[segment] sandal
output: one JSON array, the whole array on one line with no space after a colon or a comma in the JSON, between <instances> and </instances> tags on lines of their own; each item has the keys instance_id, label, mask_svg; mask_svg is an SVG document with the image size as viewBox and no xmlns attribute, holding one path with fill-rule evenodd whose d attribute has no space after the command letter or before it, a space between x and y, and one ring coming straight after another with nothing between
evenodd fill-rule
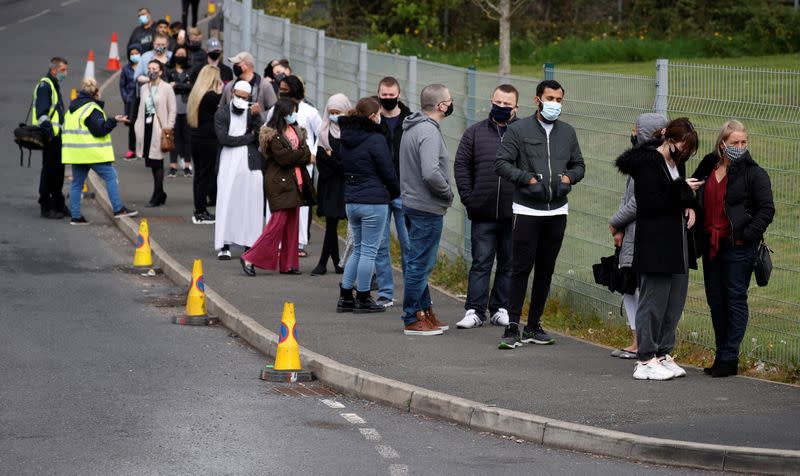
<instances>
[{"instance_id":1,"label":"sandal","mask_svg":"<svg viewBox=\"0 0 800 476\"><path fill-rule=\"evenodd\" d=\"M303 249L299 249L298 251L298 255L300 258L304 258L308 256L308 253Z\"/></svg>"}]
</instances>

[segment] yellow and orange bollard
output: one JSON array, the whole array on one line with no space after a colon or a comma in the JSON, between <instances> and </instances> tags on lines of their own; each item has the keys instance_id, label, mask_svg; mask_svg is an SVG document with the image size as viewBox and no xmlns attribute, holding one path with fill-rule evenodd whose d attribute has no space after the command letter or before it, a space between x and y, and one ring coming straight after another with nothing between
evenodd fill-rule
<instances>
[{"instance_id":1,"label":"yellow and orange bollard","mask_svg":"<svg viewBox=\"0 0 800 476\"><path fill-rule=\"evenodd\" d=\"M153 263L149 239L149 229L147 219L141 219L135 245L136 246L133 261L133 267L137 269L148 269L152 267Z\"/></svg>"},{"instance_id":2,"label":"yellow and orange bollard","mask_svg":"<svg viewBox=\"0 0 800 476\"><path fill-rule=\"evenodd\" d=\"M313 373L302 369L300 360L294 304L288 301L284 303L279 340L276 352L275 362L273 366L267 366L261 373L260 379L275 382L298 382L311 381L315 379Z\"/></svg>"},{"instance_id":3,"label":"yellow and orange bollard","mask_svg":"<svg viewBox=\"0 0 800 476\"><path fill-rule=\"evenodd\" d=\"M184 315L174 317L172 322L181 325L188 325L201 326L215 324L219 321L217 318L207 316L207 309L205 297L205 288L202 259L195 259L193 264L192 281L188 292Z\"/></svg>"}]
</instances>

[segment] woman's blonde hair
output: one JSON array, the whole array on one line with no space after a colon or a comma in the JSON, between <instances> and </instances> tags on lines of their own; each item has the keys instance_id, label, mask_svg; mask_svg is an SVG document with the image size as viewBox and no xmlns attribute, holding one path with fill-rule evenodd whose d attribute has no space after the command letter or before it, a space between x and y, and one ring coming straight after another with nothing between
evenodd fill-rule
<instances>
[{"instance_id":1,"label":"woman's blonde hair","mask_svg":"<svg viewBox=\"0 0 800 476\"><path fill-rule=\"evenodd\" d=\"M81 91L86 93L91 97L95 97L99 90L98 82L93 78L83 78L81 85Z\"/></svg>"},{"instance_id":2,"label":"woman's blonde hair","mask_svg":"<svg viewBox=\"0 0 800 476\"><path fill-rule=\"evenodd\" d=\"M747 135L748 133L747 129L742 122L732 119L724 123L718 135L715 145L715 153L719 158L723 158L723 150L725 141L735 132L742 132Z\"/></svg>"},{"instance_id":3,"label":"woman's blonde hair","mask_svg":"<svg viewBox=\"0 0 800 476\"><path fill-rule=\"evenodd\" d=\"M198 127L198 111L200 103L204 95L210 91L216 91L221 82L220 71L218 67L211 65L206 65L201 70L189 95L187 106L187 121L190 126L194 128Z\"/></svg>"}]
</instances>

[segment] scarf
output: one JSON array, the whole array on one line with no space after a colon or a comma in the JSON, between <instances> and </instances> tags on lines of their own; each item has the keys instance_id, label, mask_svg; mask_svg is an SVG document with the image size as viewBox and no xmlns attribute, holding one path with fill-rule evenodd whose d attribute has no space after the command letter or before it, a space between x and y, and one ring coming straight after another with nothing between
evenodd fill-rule
<instances>
[{"instance_id":1,"label":"scarf","mask_svg":"<svg viewBox=\"0 0 800 476\"><path fill-rule=\"evenodd\" d=\"M332 149L329 139L329 135L338 140L341 134L339 125L330 120L330 109L339 110L341 115L346 115L352 108L350 100L342 93L332 95L327 102L318 136L318 144L328 151Z\"/></svg>"}]
</instances>

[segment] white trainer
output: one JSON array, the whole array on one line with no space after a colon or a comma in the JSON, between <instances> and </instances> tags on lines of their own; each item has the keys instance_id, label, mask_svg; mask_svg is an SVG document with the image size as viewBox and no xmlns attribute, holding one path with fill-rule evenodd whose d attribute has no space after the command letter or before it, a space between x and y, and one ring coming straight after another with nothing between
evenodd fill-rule
<instances>
[{"instance_id":1,"label":"white trainer","mask_svg":"<svg viewBox=\"0 0 800 476\"><path fill-rule=\"evenodd\" d=\"M468 309L465 313L464 317L456 324L457 328L462 329L469 329L482 326L483 322L481 320L477 315L474 309Z\"/></svg>"},{"instance_id":2,"label":"white trainer","mask_svg":"<svg viewBox=\"0 0 800 476\"><path fill-rule=\"evenodd\" d=\"M224 249L223 249L218 252L218 260L222 260L226 261L231 260L231 254L230 250Z\"/></svg>"},{"instance_id":3,"label":"white trainer","mask_svg":"<svg viewBox=\"0 0 800 476\"><path fill-rule=\"evenodd\" d=\"M661 381L666 380L670 380L674 378L674 373L662 365L660 363L654 356L653 358L646 362L637 362L633 376L635 379L642 380L657 380Z\"/></svg>"},{"instance_id":4,"label":"white trainer","mask_svg":"<svg viewBox=\"0 0 800 476\"><path fill-rule=\"evenodd\" d=\"M674 360L671 355L668 354L660 359L659 358L659 363L673 374L674 378L677 378L686 376L686 372L683 368L676 364Z\"/></svg>"},{"instance_id":5,"label":"white trainer","mask_svg":"<svg viewBox=\"0 0 800 476\"><path fill-rule=\"evenodd\" d=\"M490 321L492 325L498 326L502 326L504 327L509 325L509 316L507 310L504 308L500 308L491 316Z\"/></svg>"}]
</instances>

